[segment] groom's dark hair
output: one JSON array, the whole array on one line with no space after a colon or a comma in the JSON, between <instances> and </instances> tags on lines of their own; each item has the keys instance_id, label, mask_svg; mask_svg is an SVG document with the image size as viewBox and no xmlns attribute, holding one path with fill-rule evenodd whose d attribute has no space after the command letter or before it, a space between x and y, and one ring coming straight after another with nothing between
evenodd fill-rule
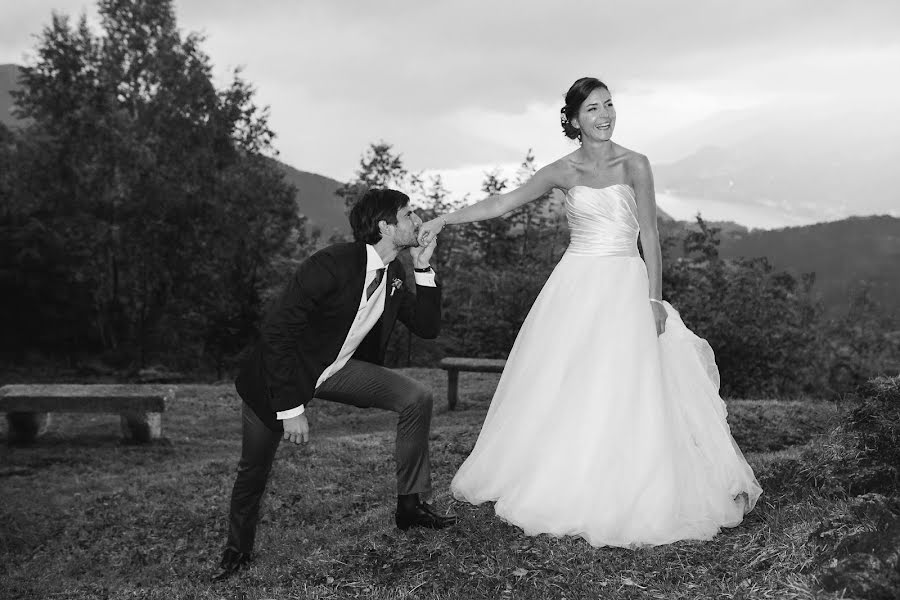
<instances>
[{"instance_id":1,"label":"groom's dark hair","mask_svg":"<svg viewBox=\"0 0 900 600\"><path fill-rule=\"evenodd\" d=\"M409 197L405 194L396 190L388 189L369 189L354 205L350 212L349 218L355 241L370 244L376 244L382 238L378 223L383 220L390 224L397 224L397 212L409 203Z\"/></svg>"}]
</instances>

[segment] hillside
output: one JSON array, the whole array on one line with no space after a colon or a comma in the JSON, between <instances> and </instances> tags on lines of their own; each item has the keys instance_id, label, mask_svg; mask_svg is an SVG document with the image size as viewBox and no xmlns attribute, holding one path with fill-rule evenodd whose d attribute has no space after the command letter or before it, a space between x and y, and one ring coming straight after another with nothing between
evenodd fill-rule
<instances>
[{"instance_id":1,"label":"hillside","mask_svg":"<svg viewBox=\"0 0 900 600\"><path fill-rule=\"evenodd\" d=\"M282 170L286 180L295 186L298 190L296 200L299 212L307 217L309 228L320 228L323 239L327 239L336 230L342 234L350 234L349 223L344 211L343 199L334 193L343 185L338 181L318 174L301 171L283 163L275 161Z\"/></svg>"},{"instance_id":2,"label":"hillside","mask_svg":"<svg viewBox=\"0 0 900 600\"><path fill-rule=\"evenodd\" d=\"M885 216L853 217L839 221L773 230L754 230L743 234L735 232L721 238L720 252L723 257L768 257L775 267L797 273L812 272L816 274L816 288L830 312L846 310L849 291L862 285L868 285L874 298L895 318L900 318L900 257L900 218Z\"/></svg>"}]
</instances>

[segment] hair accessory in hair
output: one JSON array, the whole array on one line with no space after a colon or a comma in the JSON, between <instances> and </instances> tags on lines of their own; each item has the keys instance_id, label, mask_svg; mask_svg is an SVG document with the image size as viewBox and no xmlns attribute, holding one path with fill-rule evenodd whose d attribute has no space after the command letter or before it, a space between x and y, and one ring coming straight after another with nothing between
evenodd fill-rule
<instances>
[{"instance_id":1,"label":"hair accessory in hair","mask_svg":"<svg viewBox=\"0 0 900 600\"><path fill-rule=\"evenodd\" d=\"M566 106L563 106L560 110L560 120L563 125L570 123L566 115Z\"/></svg>"}]
</instances>

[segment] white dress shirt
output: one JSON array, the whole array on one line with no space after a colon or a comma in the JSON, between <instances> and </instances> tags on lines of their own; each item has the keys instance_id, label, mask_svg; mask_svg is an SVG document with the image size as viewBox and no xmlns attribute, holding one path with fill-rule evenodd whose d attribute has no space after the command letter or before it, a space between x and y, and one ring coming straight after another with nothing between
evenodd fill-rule
<instances>
[{"instance_id":1,"label":"white dress shirt","mask_svg":"<svg viewBox=\"0 0 900 600\"><path fill-rule=\"evenodd\" d=\"M344 342L335 361L325 369L317 381L316 388L344 366L354 353L359 345L377 322L383 313L388 281L387 270L373 294L367 299L365 291L376 277L378 269L387 268L380 256L373 246L366 244L367 257L366 274L357 313ZM434 271L432 271L427 273L415 272L415 281L418 286L436 287ZM302 404L294 408L276 413L277 419L282 420L292 418L304 413L304 408Z\"/></svg>"}]
</instances>

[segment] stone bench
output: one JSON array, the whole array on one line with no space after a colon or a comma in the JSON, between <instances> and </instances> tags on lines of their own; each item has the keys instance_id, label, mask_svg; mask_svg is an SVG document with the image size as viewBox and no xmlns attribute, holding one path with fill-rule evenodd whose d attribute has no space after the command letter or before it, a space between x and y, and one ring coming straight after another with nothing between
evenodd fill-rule
<instances>
[{"instance_id":1,"label":"stone bench","mask_svg":"<svg viewBox=\"0 0 900 600\"><path fill-rule=\"evenodd\" d=\"M166 403L174 399L175 389L157 385L110 385L42 384L26 385L16 384L0 387L0 412L5 412L9 428L9 442L14 443L32 441L45 431L49 422L49 412L109 413L119 414L123 436L127 441L148 442L161 438L161 414L165 409Z\"/></svg>"},{"instance_id":2,"label":"stone bench","mask_svg":"<svg viewBox=\"0 0 900 600\"><path fill-rule=\"evenodd\" d=\"M454 410L457 402L458 392L458 375L460 371L479 372L489 372L498 373L502 372L507 361L503 359L464 358L460 357L448 357L441 360L439 365L441 369L446 370L448 375L448 392L447 397L449 410Z\"/></svg>"}]
</instances>

